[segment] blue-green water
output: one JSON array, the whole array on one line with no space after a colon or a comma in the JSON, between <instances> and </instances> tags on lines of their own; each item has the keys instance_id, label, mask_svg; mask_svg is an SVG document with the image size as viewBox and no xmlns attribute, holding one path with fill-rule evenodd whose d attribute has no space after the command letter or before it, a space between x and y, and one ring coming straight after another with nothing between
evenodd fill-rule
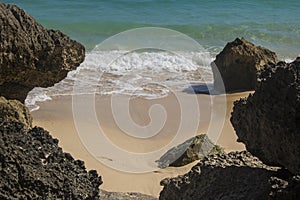
<instances>
[{"instance_id":1,"label":"blue-green water","mask_svg":"<svg viewBox=\"0 0 300 200\"><path fill-rule=\"evenodd\" d=\"M294 0L279 1L269 0L237 0L219 1L213 0L209 1L199 0L115 0L100 1L92 0L54 0L50 1L42 0L5 0L4 3L16 4L27 11L31 15L35 17L37 21L48 28L54 29L58 29L84 44L89 51L104 39L125 30L133 28L149 26L157 26L169 28L179 31L188 35L195 39L207 48L212 49L217 52L221 50L227 42L242 36L258 45L262 45L267 47L278 53L281 58L294 58L300 54L300 0Z\"/></svg>"},{"instance_id":2,"label":"blue-green water","mask_svg":"<svg viewBox=\"0 0 300 200\"><path fill-rule=\"evenodd\" d=\"M67 78L50 88L35 88L27 97L26 104L33 109L37 108L34 102L49 99L53 96L75 94L73 87L77 83L78 92L84 94L94 92L94 88L101 94L132 94L149 98L157 98L165 95L174 90L184 90L189 84L212 83L212 73L210 65L216 54L220 52L227 42L231 41L238 37L244 37L257 45L262 45L276 52L280 59L291 60L300 55L300 0L277 1L271 0L230 0L226 1L180 0L109 0L105 1L87 0L7 0L3 3L15 4L24 9L40 23L50 29L58 29L85 45L87 52L85 62L75 71L69 73ZM157 27L157 26L176 30L188 35L200 43L205 48L202 52L182 51L183 57L165 52L135 52L127 53L119 50L100 52L91 51L95 46L111 36L132 28L147 27ZM108 59L114 60L109 66L104 62ZM193 62L186 63L186 58ZM121 59L113 59L117 57Z\"/></svg>"}]
</instances>

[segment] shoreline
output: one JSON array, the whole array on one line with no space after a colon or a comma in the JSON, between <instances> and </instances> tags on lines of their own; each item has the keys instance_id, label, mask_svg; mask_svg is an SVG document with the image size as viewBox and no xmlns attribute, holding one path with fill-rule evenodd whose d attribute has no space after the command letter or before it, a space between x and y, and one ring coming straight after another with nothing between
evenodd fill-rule
<instances>
[{"instance_id":1,"label":"shoreline","mask_svg":"<svg viewBox=\"0 0 300 200\"><path fill-rule=\"evenodd\" d=\"M299 199L300 193L300 116L300 63L298 30L300 25L297 19L299 3L293 2L280 4L268 2L242 3L233 1L224 3L170 2L149 2L145 3L131 2L77 2L55 1L46 4L31 2L13 4L8 1L0 2L0 29L5 31L1 32L0 73L0 133L1 159L0 199L128 199L161 200L222 198L229 199ZM253 20L253 12L262 14ZM34 102L48 100L52 101L39 102L36 108ZM222 8L215 13L213 7Z\"/></svg>"},{"instance_id":2,"label":"shoreline","mask_svg":"<svg viewBox=\"0 0 300 200\"><path fill-rule=\"evenodd\" d=\"M84 160L87 169L96 169L102 177L104 181L100 188L108 191L119 192L139 192L157 197L162 188L159 184L162 179L169 177L174 177L178 175L187 173L197 161L185 166L176 168L170 167L152 172L137 174L122 172L113 169L104 165L94 157L91 154L82 143L75 127L72 111L72 100L71 96L61 96L59 97L54 97L53 100L38 103L40 109L32 112L34 125L43 127L50 132L52 136L59 139L59 145L67 152L71 153L75 159L79 159ZM120 130L112 120L112 114L109 110L110 100L111 95L97 95L95 101L96 112L102 128L107 133L106 136L115 144L126 150L134 152L148 152L162 147L169 143L172 134L178 127L172 125L179 120L175 117L181 115L173 108L179 104L170 94L168 97L154 100L147 100L140 98L136 98L132 100L130 112L132 118L137 124L145 125L149 123L149 117L147 112L150 106L158 103L165 106L166 110L171 113L169 115L170 122L167 121L164 128L161 133L149 140L142 140L130 137ZM245 149L244 145L236 142L237 137L229 120L233 105L233 101L248 96L249 92L242 92L244 93L226 94L227 104L227 109L224 126L221 134L217 142L227 152ZM199 94L196 95L201 113L200 118L200 123L196 134L206 133L211 115L209 99L213 96L207 95ZM188 101L192 94L179 93L185 97L183 101ZM85 109L85 100L80 101L80 109ZM106 155L102 160L114 160ZM185 137L181 137L181 142L185 141ZM127 180L136 180L131 182ZM129 164L134 165L134 163Z\"/></svg>"}]
</instances>

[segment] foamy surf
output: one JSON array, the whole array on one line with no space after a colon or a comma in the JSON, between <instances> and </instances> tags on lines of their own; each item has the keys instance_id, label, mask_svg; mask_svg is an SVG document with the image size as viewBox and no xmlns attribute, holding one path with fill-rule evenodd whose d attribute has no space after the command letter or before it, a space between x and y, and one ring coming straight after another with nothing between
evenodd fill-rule
<instances>
[{"instance_id":1,"label":"foamy surf","mask_svg":"<svg viewBox=\"0 0 300 200\"><path fill-rule=\"evenodd\" d=\"M25 104L29 107L31 111L38 109L36 102L50 100L54 96L80 94L89 94L94 93L102 95L113 94L121 94L142 97L148 99L152 99L164 97L172 90L177 91L184 90L192 84L207 83L212 83L212 73L210 65L213 59L208 52L173 52L146 50L148 51L141 51L127 52L119 50L111 51L92 51L87 53L85 61L74 71L68 73L66 78L52 87L46 88L34 88L28 95ZM76 80L76 93L74 92L73 87ZM106 63L110 63L108 66Z\"/></svg>"}]
</instances>

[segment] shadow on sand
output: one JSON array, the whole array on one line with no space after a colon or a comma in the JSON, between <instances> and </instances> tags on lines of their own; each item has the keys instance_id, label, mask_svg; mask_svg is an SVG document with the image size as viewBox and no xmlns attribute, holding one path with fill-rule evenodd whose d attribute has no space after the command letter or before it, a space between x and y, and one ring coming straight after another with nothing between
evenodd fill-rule
<instances>
[{"instance_id":1,"label":"shadow on sand","mask_svg":"<svg viewBox=\"0 0 300 200\"><path fill-rule=\"evenodd\" d=\"M182 90L182 92L184 92L188 94L201 94L214 95L227 94L231 94L243 92L251 92L254 90L243 89L231 91L220 91L214 90L214 88L213 84L200 84L196 85L192 85L189 87Z\"/></svg>"},{"instance_id":2,"label":"shadow on sand","mask_svg":"<svg viewBox=\"0 0 300 200\"><path fill-rule=\"evenodd\" d=\"M190 94L200 94L215 95L222 94L221 92L217 91L214 90L213 84L199 84L197 85L192 85L189 87L184 89L183 92Z\"/></svg>"}]
</instances>

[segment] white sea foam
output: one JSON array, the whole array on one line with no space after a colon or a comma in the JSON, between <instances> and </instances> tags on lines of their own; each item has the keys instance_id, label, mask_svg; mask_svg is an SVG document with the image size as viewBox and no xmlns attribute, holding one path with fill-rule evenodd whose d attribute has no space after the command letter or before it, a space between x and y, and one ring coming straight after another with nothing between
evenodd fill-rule
<instances>
[{"instance_id":1,"label":"white sea foam","mask_svg":"<svg viewBox=\"0 0 300 200\"><path fill-rule=\"evenodd\" d=\"M289 58L285 58L284 60L286 63L290 63L294 61L296 59Z\"/></svg>"},{"instance_id":2,"label":"white sea foam","mask_svg":"<svg viewBox=\"0 0 300 200\"><path fill-rule=\"evenodd\" d=\"M46 88L35 88L29 93L25 102L28 107L32 110L37 109L36 102L41 101L51 100L51 97L60 95L85 94L95 93L102 94L124 94L144 97L150 99L162 97L166 95L172 90L182 90L190 86L190 84L207 83L212 83L212 74L210 66L212 58L208 52L177 52L173 53L162 51L127 52L115 50L116 51L94 51L87 53L85 61L74 71L68 73L66 78L52 87ZM76 82L76 91L73 87Z\"/></svg>"},{"instance_id":3,"label":"white sea foam","mask_svg":"<svg viewBox=\"0 0 300 200\"><path fill-rule=\"evenodd\" d=\"M30 91L25 101L25 103L29 108L32 111L39 109L39 106L36 105L36 102L41 101L52 100L51 97L47 96L45 93L46 90L43 88L37 87Z\"/></svg>"}]
</instances>

